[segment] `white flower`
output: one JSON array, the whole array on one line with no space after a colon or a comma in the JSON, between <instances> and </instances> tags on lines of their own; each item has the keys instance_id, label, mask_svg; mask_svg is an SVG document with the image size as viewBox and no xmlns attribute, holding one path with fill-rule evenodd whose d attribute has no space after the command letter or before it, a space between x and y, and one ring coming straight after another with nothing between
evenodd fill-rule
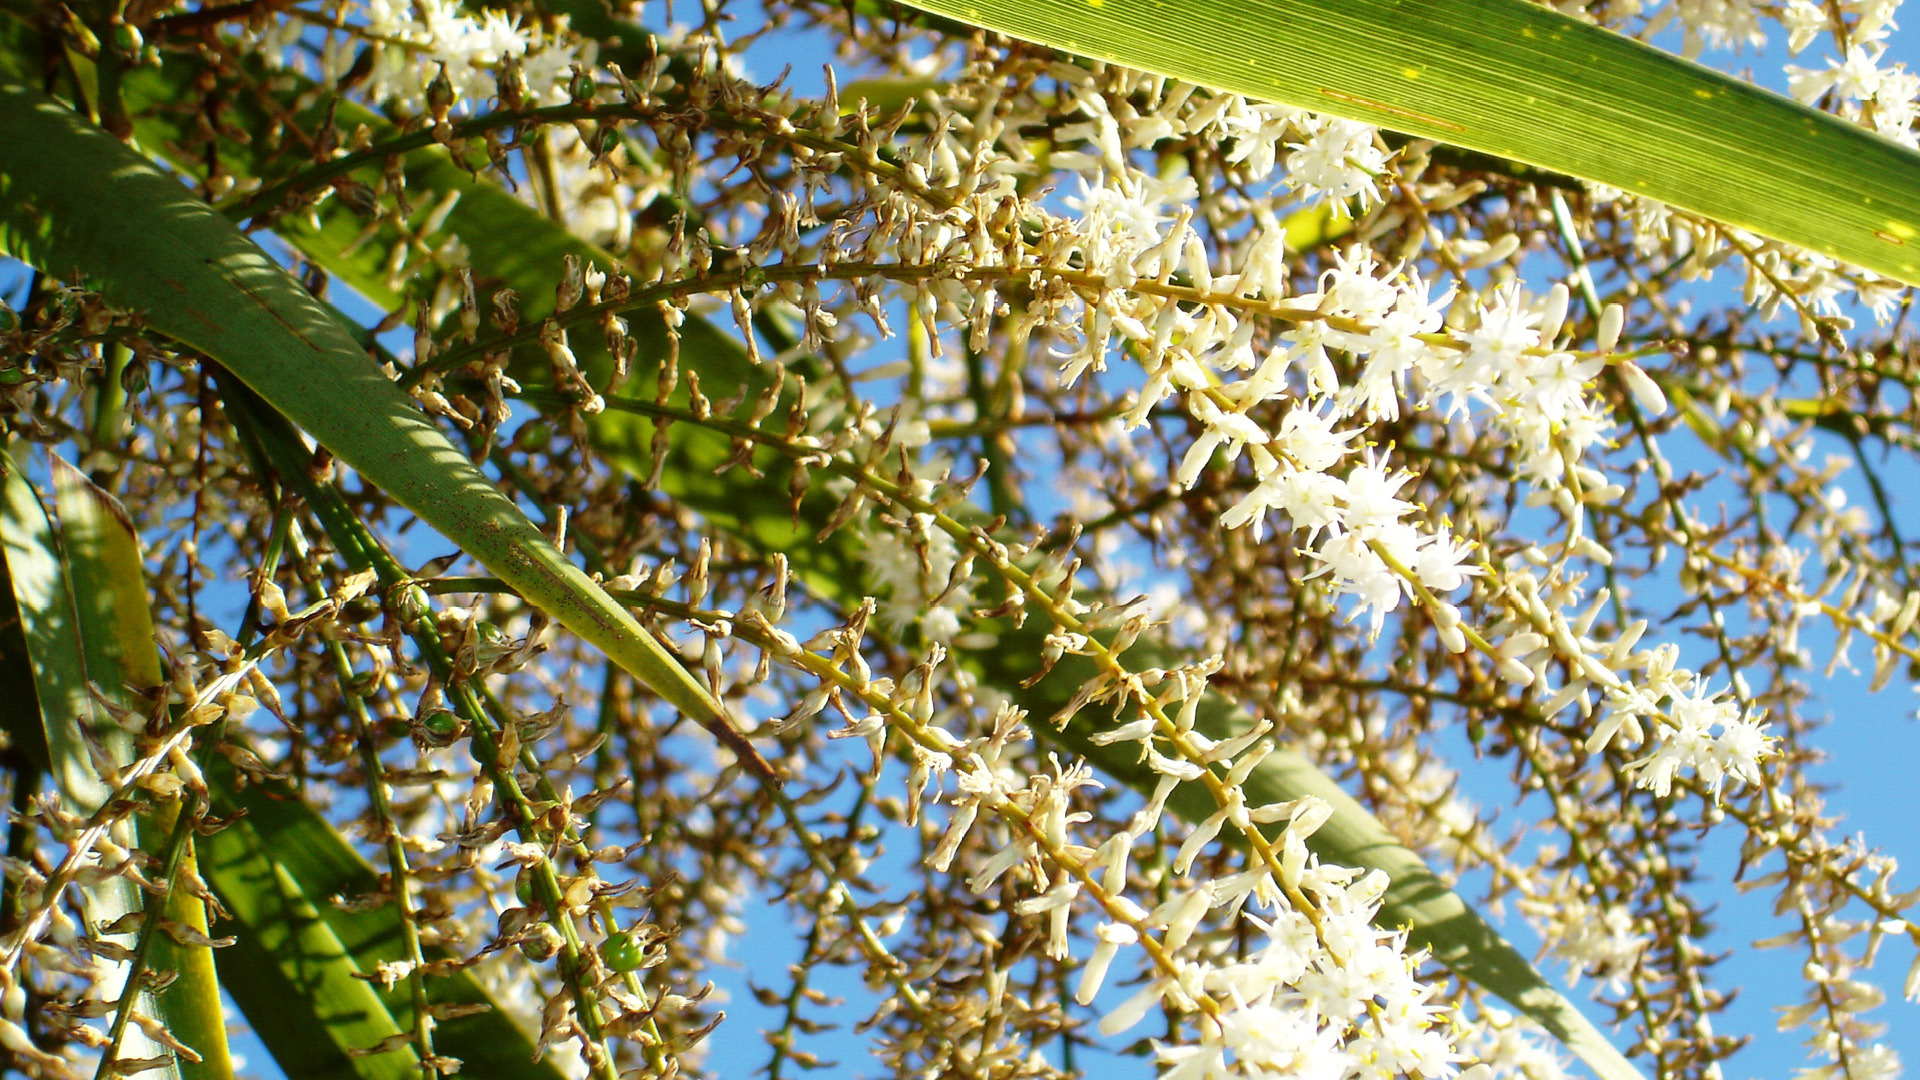
<instances>
[{"instance_id":1,"label":"white flower","mask_svg":"<svg viewBox=\"0 0 1920 1080\"><path fill-rule=\"evenodd\" d=\"M1659 730L1659 741L1653 753L1633 763L1636 785L1664 796L1669 793L1673 777L1683 768L1692 768L1709 794L1717 797L1728 775L1747 785L1759 783L1758 761L1770 753L1772 737L1765 733L1764 722L1742 714L1737 703L1698 687L1673 694L1667 710L1671 724Z\"/></svg>"},{"instance_id":2,"label":"white flower","mask_svg":"<svg viewBox=\"0 0 1920 1080\"><path fill-rule=\"evenodd\" d=\"M1431 393L1446 395L1448 416L1462 414L1472 400L1491 401L1490 392L1504 373L1517 368L1525 351L1540 345L1537 327L1542 315L1524 300L1517 284L1508 283L1495 290L1490 301L1477 306L1476 326L1455 332L1468 345L1465 351L1429 349L1419 362L1421 373L1428 381Z\"/></svg>"},{"instance_id":3,"label":"white flower","mask_svg":"<svg viewBox=\"0 0 1920 1080\"><path fill-rule=\"evenodd\" d=\"M1350 342L1352 349L1366 354L1368 359L1357 382L1344 393L1344 401L1360 403L1355 411L1367 419L1395 420L1399 415L1399 402L1407 373L1433 350L1419 335L1437 332L1443 324L1442 311L1451 298L1451 290L1436 299L1428 298L1429 286L1416 274L1409 277L1404 287L1397 291L1392 308L1379 316L1369 333Z\"/></svg>"},{"instance_id":4,"label":"white flower","mask_svg":"<svg viewBox=\"0 0 1920 1080\"><path fill-rule=\"evenodd\" d=\"M1332 395L1340 389L1338 373L1327 351L1333 333L1323 322L1311 321L1284 332L1279 336L1288 343L1287 357L1289 362L1298 361L1303 370L1309 392L1321 396Z\"/></svg>"},{"instance_id":5,"label":"white flower","mask_svg":"<svg viewBox=\"0 0 1920 1080\"><path fill-rule=\"evenodd\" d=\"M1187 451L1177 472L1175 482L1177 488L1190 487L1211 458L1215 450L1224 448L1229 461L1236 460L1245 444L1267 442L1267 434L1242 413L1221 411L1207 396L1197 394L1188 396L1190 412L1204 424L1206 429Z\"/></svg>"},{"instance_id":6,"label":"white flower","mask_svg":"<svg viewBox=\"0 0 1920 1080\"><path fill-rule=\"evenodd\" d=\"M1321 119L1317 130L1303 143L1288 143L1294 152L1288 157L1288 182L1311 200L1322 196L1341 202L1360 196L1362 209L1379 200L1380 194L1375 178L1386 171L1386 158L1376 145L1376 129L1364 123L1338 119Z\"/></svg>"},{"instance_id":7,"label":"white flower","mask_svg":"<svg viewBox=\"0 0 1920 1080\"><path fill-rule=\"evenodd\" d=\"M1539 414L1551 423L1557 423L1570 414L1583 403L1586 386L1606 365L1601 357L1581 357L1565 352L1555 352L1542 356L1528 355L1511 373L1509 383L1513 388L1509 401L1512 407Z\"/></svg>"},{"instance_id":8,"label":"white flower","mask_svg":"<svg viewBox=\"0 0 1920 1080\"><path fill-rule=\"evenodd\" d=\"M1830 91L1849 101L1862 101L1873 98L1883 75L1877 65L1881 52L1879 48L1865 48L1856 45L1849 47L1845 61L1830 61L1825 69L1811 69L1788 65L1785 69L1789 76L1789 92L1803 103L1812 104Z\"/></svg>"},{"instance_id":9,"label":"white flower","mask_svg":"<svg viewBox=\"0 0 1920 1080\"><path fill-rule=\"evenodd\" d=\"M1365 538L1354 532L1345 532L1331 537L1309 555L1323 565L1307 577L1330 575L1337 592L1357 597L1360 603L1351 617L1357 620L1363 614L1370 614L1369 631L1377 635L1384 623L1385 615L1397 607L1401 593L1400 580L1368 545Z\"/></svg>"},{"instance_id":10,"label":"white flower","mask_svg":"<svg viewBox=\"0 0 1920 1080\"><path fill-rule=\"evenodd\" d=\"M1367 460L1351 470L1346 478L1347 527L1358 532L1398 522L1401 517L1413 509L1412 504L1398 498L1394 494L1407 482L1408 474L1390 475L1386 462L1375 461L1370 453Z\"/></svg>"},{"instance_id":11,"label":"white flower","mask_svg":"<svg viewBox=\"0 0 1920 1080\"><path fill-rule=\"evenodd\" d=\"M1270 443L1275 450L1300 469L1323 473L1339 463L1350 448L1348 444L1362 433L1356 430L1337 432L1333 429L1338 417L1331 414L1321 415L1306 407L1297 407L1287 413L1280 424L1280 430Z\"/></svg>"},{"instance_id":12,"label":"white flower","mask_svg":"<svg viewBox=\"0 0 1920 1080\"><path fill-rule=\"evenodd\" d=\"M1615 990L1621 988L1650 940L1638 931L1631 911L1617 904L1601 908L1579 898L1572 898L1547 911L1529 911L1542 926L1544 940L1549 942L1549 952L1569 965L1570 974L1575 980L1591 974L1601 977Z\"/></svg>"},{"instance_id":13,"label":"white flower","mask_svg":"<svg viewBox=\"0 0 1920 1080\"><path fill-rule=\"evenodd\" d=\"M1480 567L1471 564L1472 545L1445 534L1425 537L1411 566L1423 585L1435 593L1451 592L1465 584L1468 578L1477 576L1482 572Z\"/></svg>"},{"instance_id":14,"label":"white flower","mask_svg":"<svg viewBox=\"0 0 1920 1080\"><path fill-rule=\"evenodd\" d=\"M1341 1026L1323 1025L1310 1010L1300 1007L1285 1007L1262 1003L1236 1009L1222 1020L1222 1038L1238 1060L1261 1071L1255 1075L1298 1077L1302 1080L1337 1080L1349 1074L1355 1063L1340 1041Z\"/></svg>"},{"instance_id":15,"label":"white flower","mask_svg":"<svg viewBox=\"0 0 1920 1080\"><path fill-rule=\"evenodd\" d=\"M1338 478L1324 473L1288 469L1272 479L1272 505L1286 512L1292 520L1295 528L1308 530L1308 542L1322 530L1341 525L1345 520L1348 491L1346 483Z\"/></svg>"},{"instance_id":16,"label":"white flower","mask_svg":"<svg viewBox=\"0 0 1920 1080\"><path fill-rule=\"evenodd\" d=\"M1271 174L1275 166L1277 152L1282 140L1293 126L1295 119L1306 115L1284 106L1248 102L1235 96L1234 104L1239 107L1227 110L1218 120L1219 135L1232 137L1234 143L1225 160L1240 166L1250 179L1261 180Z\"/></svg>"},{"instance_id":17,"label":"white flower","mask_svg":"<svg viewBox=\"0 0 1920 1080\"><path fill-rule=\"evenodd\" d=\"M1779 20L1789 31L1788 52L1797 54L1828 28L1828 18L1824 9L1808 0L1789 0L1778 16Z\"/></svg>"},{"instance_id":18,"label":"white flower","mask_svg":"<svg viewBox=\"0 0 1920 1080\"><path fill-rule=\"evenodd\" d=\"M1321 290L1332 302L1337 313L1371 324L1393 308L1399 292L1390 281L1373 276L1377 266L1373 250L1354 244L1336 255L1336 266L1322 274Z\"/></svg>"}]
</instances>

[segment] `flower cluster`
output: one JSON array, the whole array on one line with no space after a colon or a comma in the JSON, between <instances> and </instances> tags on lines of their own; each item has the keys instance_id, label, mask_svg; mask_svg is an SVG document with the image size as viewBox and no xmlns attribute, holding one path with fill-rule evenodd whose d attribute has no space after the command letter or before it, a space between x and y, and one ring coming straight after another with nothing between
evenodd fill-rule
<instances>
[{"instance_id":1,"label":"flower cluster","mask_svg":"<svg viewBox=\"0 0 1920 1080\"><path fill-rule=\"evenodd\" d=\"M137 753L80 747L110 793L187 794L210 846L289 819L380 866L351 890L280 867L322 916L384 919L394 951L341 962L373 980L395 1024L354 1052L437 1071L517 1039L566 1074L672 1076L703 1065L721 997L770 1080L825 1067L829 967L889 1075L1051 1080L1133 1047L1167 1079L1561 1080L1568 1066L1493 999L1527 958L1480 939L1458 948L1426 901L1532 920L1553 960L1623 1021L1616 1042L1662 1079L1713 1080L1736 1049L1697 836L1730 837L1805 985L1783 1020L1808 1028L1815 1080L1889 1076L1898 1058L1871 1022L1874 959L1920 942L1890 856L1832 836L1805 676L1817 645L1870 641L1875 690L1920 664L1920 601L1884 450L1912 451L1920 373L1894 282L1667 208L1356 123L979 37L937 38L854 5L710 2L696 28L644 9L345 0L319 5L218 5L149 20L184 100L139 115L140 138L255 231L282 226L315 298L350 289L385 305L368 347L448 438L566 554L669 655L634 677L420 535L389 551L399 507L254 414L221 373L75 295L40 287L30 319L0 307L0 399L17 446L70 442L90 473L145 503L158 639L184 677L167 708L121 718ZM172 1049L106 1034L109 989L139 964L132 907L88 908L98 884L135 894L168 860L112 826L133 803L34 804L24 766L11 785L27 841L8 854L0 1045L49 1078L75 1071L103 1041L129 1073ZM1778 24L1796 54L1824 38L1836 60L1788 74L1798 96L1912 145L1917 78L1894 59L1890 0L1559 0L1554 7L1643 36L1678 29L1690 50L1755 45ZM755 45L794 28L837 38L835 69L751 82ZM735 979L741 941L793 928L795 948ZM1726 265L1745 268L1741 295L1688 291ZM222 800L266 792L284 814L231 815ZM222 725L188 684L219 668ZM225 564L249 567L243 604L216 586ZM464 1009L499 1027L461 1047ZM1545 1018L1544 990L1508 1003ZM632 17L598 42L574 33Z\"/></svg>"},{"instance_id":2,"label":"flower cluster","mask_svg":"<svg viewBox=\"0 0 1920 1080\"><path fill-rule=\"evenodd\" d=\"M327 85L338 84L360 65L365 67L363 91L369 100L412 114L445 115L450 111L473 112L492 99L509 64L516 69L525 99L537 105L565 100L574 70L592 66L593 51L568 35L565 17L545 23L529 21L499 9L470 13L449 0L368 0L350 7L348 17L332 18L296 11L294 17L261 25L255 32L255 50L278 63L309 67L304 42L318 38L312 73Z\"/></svg>"}]
</instances>

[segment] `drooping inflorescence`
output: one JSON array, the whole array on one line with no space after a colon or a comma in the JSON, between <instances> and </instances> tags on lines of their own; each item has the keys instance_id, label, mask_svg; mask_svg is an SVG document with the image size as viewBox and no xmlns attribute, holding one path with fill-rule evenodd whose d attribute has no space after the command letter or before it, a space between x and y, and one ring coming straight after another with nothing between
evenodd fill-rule
<instances>
[{"instance_id":1,"label":"drooping inflorescence","mask_svg":"<svg viewBox=\"0 0 1920 1080\"><path fill-rule=\"evenodd\" d=\"M86 757L104 797L78 808L18 756L1 930L0 1043L36 1076L137 1073L184 1054L151 994L153 937L203 949L280 917L240 900L262 865L297 894L323 871L292 853L324 849L333 878L286 908L336 936L387 1027L340 1053L442 1075L519 1065L600 1078L875 1068L900 1076L1561 1077L1573 1062L1422 902L1521 916L1540 935L1539 968L1598 996L1613 1039L1649 1076L1715 1078L1741 1042L1724 1018L1734 992L1765 997L1808 1034L1810 1078L1893 1076L1898 1053L1867 1016L1917 941L1889 854L1838 833L1817 777L1816 647L1845 670L1864 639L1876 690L1920 664L1919 598L1884 455L1915 450L1906 292L1866 272L1634 197L1378 129L1012 43L811 2L609 12L593 5L463 7L435 0L152 11L127 76L135 137L230 218L272 241L314 295L362 317L370 359L656 638L772 766L764 773L425 529L224 372L69 283L41 277L22 317L0 308L0 402L17 461L57 451L136 512L163 676L157 687L94 686L115 732ZM1714 51L1776 32L1844 58L1789 73L1794 94L1911 145L1916 78L1891 57L1892 4L1700 3L1558 5L1616 28ZM1804 990L1729 985L1698 837L1731 846ZM135 901L173 891L213 902L212 932L183 930ZM766 81L764 45L828 41L816 65Z\"/></svg>"}]
</instances>

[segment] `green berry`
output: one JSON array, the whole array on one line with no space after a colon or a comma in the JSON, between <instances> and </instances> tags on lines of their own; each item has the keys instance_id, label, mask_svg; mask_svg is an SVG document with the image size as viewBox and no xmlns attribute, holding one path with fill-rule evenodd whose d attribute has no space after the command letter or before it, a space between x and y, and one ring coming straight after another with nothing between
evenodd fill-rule
<instances>
[{"instance_id":1,"label":"green berry","mask_svg":"<svg viewBox=\"0 0 1920 1080\"><path fill-rule=\"evenodd\" d=\"M146 46L143 36L137 27L126 23L116 23L113 27L113 34L116 45L124 56L137 57Z\"/></svg>"},{"instance_id":2,"label":"green berry","mask_svg":"<svg viewBox=\"0 0 1920 1080\"><path fill-rule=\"evenodd\" d=\"M641 966L644 958L642 949L630 933L622 931L611 934L601 946L601 956L607 967L616 972L624 972L636 970Z\"/></svg>"}]
</instances>

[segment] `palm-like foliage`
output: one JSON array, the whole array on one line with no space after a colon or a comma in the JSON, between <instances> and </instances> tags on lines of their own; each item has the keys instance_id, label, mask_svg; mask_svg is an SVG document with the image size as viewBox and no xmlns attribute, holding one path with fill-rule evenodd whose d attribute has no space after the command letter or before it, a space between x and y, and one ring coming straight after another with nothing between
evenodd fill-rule
<instances>
[{"instance_id":1,"label":"palm-like foliage","mask_svg":"<svg viewBox=\"0 0 1920 1080\"><path fill-rule=\"evenodd\" d=\"M36 511L33 464L10 470L7 557L35 705L10 712L17 807L43 777L65 803L36 824L72 844L64 861L11 878L10 986L60 991L48 928L80 912L110 967L183 973L155 1002L118 993L106 1064L148 1057L122 1029L185 1044L164 1068L227 1075L212 966L290 1075L554 1073L553 1046L596 1075L691 1066L711 1019L694 992L735 889L779 889L813 921L769 1058L772 1071L804 1065L809 966L856 961L891 999L878 1016L896 1066L988 1075L1053 1068L1024 1049L1063 1027L1060 957L1028 940L972 974L929 985L938 957L986 948L965 892L931 887L904 912L937 939L895 956L859 861L869 813L927 846L931 865L992 866L996 840L944 850L919 788L957 758L1006 748L1005 700L1025 708L1039 744L1139 793L1076 797L1097 820L1163 802L1176 820L1224 835L1208 873L1267 873L1324 936L1338 904L1286 878L1298 806L1255 821L1244 811L1312 796L1331 811L1310 842L1325 864L1385 871L1375 921L1431 953L1469 1004L1488 992L1528 1015L1604 1077L1636 1068L1422 861L1413 844L1523 879L1517 855L1392 787L1396 757L1418 746L1368 732L1367 691L1403 696L1431 724L1433 684L1552 793L1552 819L1576 844L1624 828L1629 851L1681 827L1663 800L1597 824L1580 817L1579 732L1555 723L1586 679L1568 621L1503 622L1501 568L1467 608L1489 671L1447 660L1416 615L1387 638L1409 658L1368 682L1369 637L1343 622L1291 551L1266 564L1228 540L1194 554L1217 571L1248 563L1301 589L1287 605L1249 606L1195 638L1148 627L1103 570L1076 586L1074 560L1106 526L1137 516L1150 543L1173 509L1207 522L1237 499L1216 482L1112 487L1143 501L1080 530L1042 527L1018 481L1023 394L1109 422L1129 406L1049 385L1034 344L1069 293L1106 320L1108 290L1152 286L1173 312L1213 308L1221 291L1167 259L1157 281L1096 273L1094 239L1068 237L1032 196L1050 158L1118 170L1130 153L1225 187L1279 116L1242 122L1237 141L1082 149L1101 99L1149 119L1157 99L1209 98L1035 53L971 73L976 138L1008 94L1041 113L1033 178L999 189L950 160L959 98L898 78L903 106L886 115L741 85L692 52L582 5L567 13L609 66L532 85L565 38L412 82L392 68L445 42L396 40L330 9L302 12L324 81L280 68L269 12L9 9L0 120L0 161L4 248L43 273L35 323L8 329L38 359L15 369L17 440L78 444L95 476L168 513L164 476L192 476L192 519L248 565L249 612L223 633L196 608L204 567L175 522L155 583L124 544L110 560L87 555L91 482L61 464L59 513ZM1568 210L1578 176L1704 216L1660 219L1695 240L1652 272L1700 269L1728 245L1823 349L1846 329L1811 297L1838 279L1873 300L1917 271L1911 150L1531 4L1487 2L1409 18L1386 4L1136 10L1103 3L928 9L1054 47L1452 143L1394 142L1399 198L1330 228L1458 279L1515 253L1437 224L1490 231L1479 193L1551 204L1589 307L1570 339L1612 334L1576 229L1627 228L1635 211ZM1672 955L1629 959L1640 1052L1664 1075L1706 1070L1730 1045L1697 1022L1722 1002L1685 940L1700 923L1670 867L1644 892L1607 855L1577 850L1571 866L1599 907L1637 908ZM1146 930L1162 980L1178 970L1174 885L1146 859L1150 917L1092 851L1044 820L1035 786L990 807L1036 878L986 909L1036 915L1083 887L1114 925ZM845 313L904 295L914 333L900 400L917 405L960 293L988 290L965 333L953 416L921 429L909 409L882 420L819 292L845 286ZM1436 514L1457 511L1446 477L1503 477L1487 452L1393 414L1372 435L1419 453ZM489 575L440 580L395 558L387 518L404 510ZM417 330L406 367L315 293L328 275ZM830 698L877 754L851 806L833 800L835 747L814 715ZM1661 388L1630 361L1608 383L1627 431L1653 439ZM1859 583L1833 616L1842 627L1890 561L1871 536L1831 558ZM58 1073L60 1033L10 1011L10 1046L24 1067ZM944 443L984 454L983 508L931 469ZM1294 327L1328 315L1273 284L1239 313ZM465 970L500 953L523 957L536 1010L503 988ZM1245 205L1194 194L1219 246L1245 244ZM1309 708L1271 682L1297 670L1362 698ZM1816 825L1763 798L1735 811L1756 837ZM1910 654L1911 612L1872 627L1886 665ZM1687 408L1707 444L1752 466L1759 450ZM1684 525L1682 486L1654 494L1688 551L1713 547ZM1823 862L1788 874L1801 897L1852 880ZM1601 781L1638 800L1634 755L1614 750ZM1251 933L1230 907L1210 930L1216 960ZM876 793L886 755L908 769L907 807ZM1016 273L983 256L993 246L1061 255ZM1062 465L1107 453L1060 420ZM1168 1009L1214 1037L1216 1007L1171 997ZM801 644L781 623L789 608L838 627ZM1564 700L1523 693L1553 666L1574 686ZM1236 400L1218 376L1189 390L1217 414ZM1307 244L1285 267L1309 282L1330 256ZM1595 235L1609 261L1634 268L1631 238ZM756 687L788 697L753 736ZM1102 732L1138 719L1157 755ZM1684 404L1699 388L1677 364L1663 394ZM1796 742L1766 790L1794 791ZM694 751L676 741L680 718L712 735ZM471 766L449 776L444 745L470 746ZM191 430L148 410L194 403ZM159 611L158 651L129 612ZM1357 769L1363 802L1321 769ZM1838 1047L1861 1038L1829 1000ZM727 312L686 309L695 294L731 299ZM926 580L877 588L883 564ZM1861 265L1808 264L1788 243ZM709 173L701 157L720 148L740 164ZM1898 914L1860 890L1833 900ZM239 227L277 233L279 260ZM1415 606L1460 612L1412 584ZM90 614L80 577L111 599ZM689 790L686 759L716 760ZM216 498L245 516L202 521ZM1147 16L1180 32L1142 39ZM589 217L616 190L613 223Z\"/></svg>"}]
</instances>

